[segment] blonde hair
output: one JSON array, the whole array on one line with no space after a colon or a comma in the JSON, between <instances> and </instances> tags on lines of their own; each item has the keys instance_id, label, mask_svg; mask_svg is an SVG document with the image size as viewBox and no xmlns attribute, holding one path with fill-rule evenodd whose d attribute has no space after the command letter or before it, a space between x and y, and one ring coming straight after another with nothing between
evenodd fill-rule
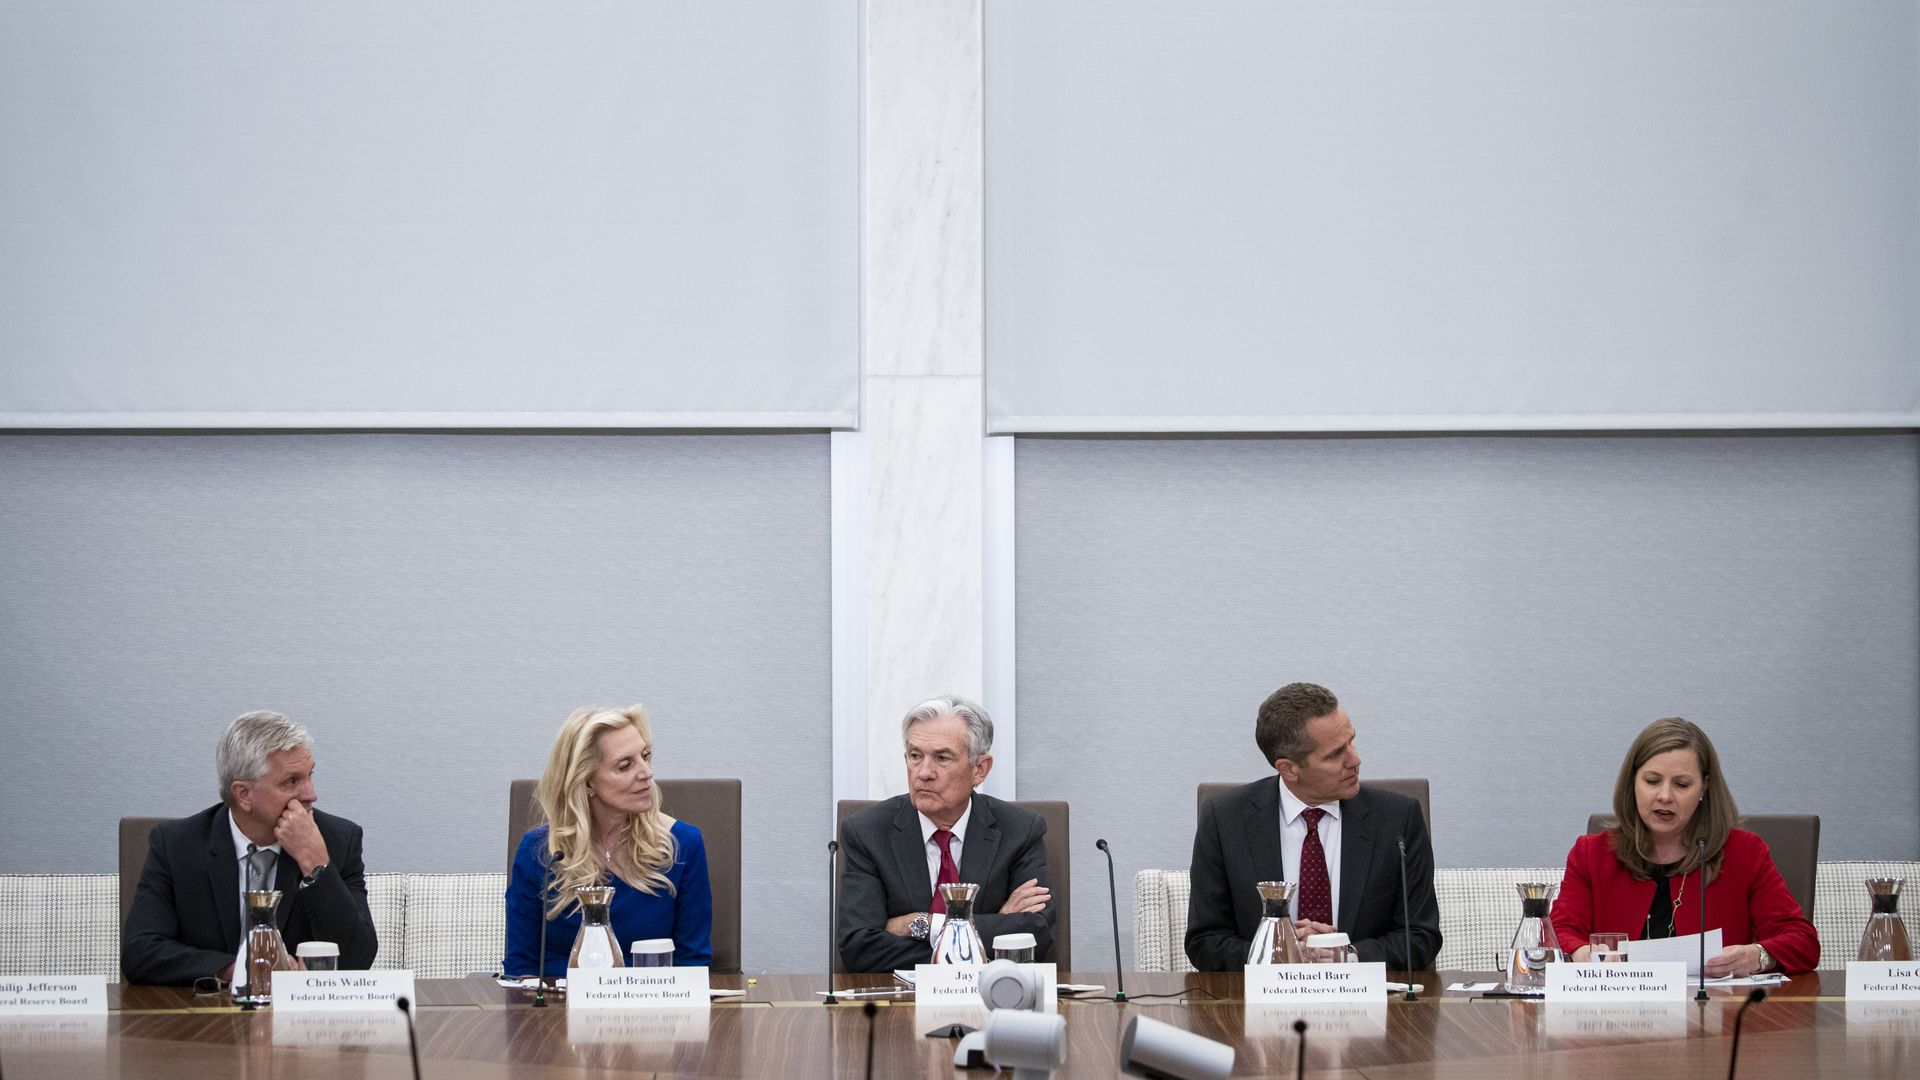
<instances>
[{"instance_id":1,"label":"blonde hair","mask_svg":"<svg viewBox=\"0 0 1920 1080\"><path fill-rule=\"evenodd\" d=\"M1615 854L1637 880L1650 880L1655 864L1652 833L1639 814L1636 797L1637 772L1653 757L1675 750L1693 750L1702 777L1703 800L1689 820L1685 837L1687 852L1671 875L1687 875L1704 865L1708 882L1717 877L1727 837L1740 818L1711 741L1700 727L1677 716L1654 721L1641 731L1628 750L1617 779L1613 801L1615 824L1608 832ZM1706 839L1704 855L1697 841Z\"/></svg>"},{"instance_id":2,"label":"blonde hair","mask_svg":"<svg viewBox=\"0 0 1920 1080\"><path fill-rule=\"evenodd\" d=\"M579 886L606 885L609 871L594 848L588 782L604 758L599 745L602 735L631 726L651 749L653 742L644 708L637 704L627 709L588 706L574 710L563 723L533 796L549 822L546 847L552 888L547 900L548 917L557 917L576 902L574 890ZM619 846L639 880L623 879L644 893L674 892L673 884L666 874L678 853L655 785L652 809L628 816L621 828Z\"/></svg>"}]
</instances>

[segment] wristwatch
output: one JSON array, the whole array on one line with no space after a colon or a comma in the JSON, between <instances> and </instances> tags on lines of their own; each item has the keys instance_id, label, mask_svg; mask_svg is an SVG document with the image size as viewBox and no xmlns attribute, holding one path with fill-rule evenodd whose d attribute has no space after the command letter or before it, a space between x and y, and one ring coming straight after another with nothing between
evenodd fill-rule
<instances>
[{"instance_id":1,"label":"wristwatch","mask_svg":"<svg viewBox=\"0 0 1920 1080\"><path fill-rule=\"evenodd\" d=\"M299 884L301 888L305 888L315 883L329 868L329 864L320 864L304 877L301 880Z\"/></svg>"},{"instance_id":2,"label":"wristwatch","mask_svg":"<svg viewBox=\"0 0 1920 1080\"><path fill-rule=\"evenodd\" d=\"M1755 941L1754 946L1759 954L1759 965L1755 973L1764 973L1775 967L1773 959L1764 946Z\"/></svg>"},{"instance_id":3,"label":"wristwatch","mask_svg":"<svg viewBox=\"0 0 1920 1080\"><path fill-rule=\"evenodd\" d=\"M930 919L928 914L923 912L915 914L908 927L908 936L913 939L924 941L928 939L930 928Z\"/></svg>"}]
</instances>

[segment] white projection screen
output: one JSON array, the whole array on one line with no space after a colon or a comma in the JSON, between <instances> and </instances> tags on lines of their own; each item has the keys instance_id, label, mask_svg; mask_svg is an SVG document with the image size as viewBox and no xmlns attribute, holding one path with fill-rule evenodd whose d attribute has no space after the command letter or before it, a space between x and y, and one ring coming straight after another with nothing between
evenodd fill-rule
<instances>
[{"instance_id":1,"label":"white projection screen","mask_svg":"<svg viewBox=\"0 0 1920 1080\"><path fill-rule=\"evenodd\" d=\"M858 420L859 5L856 0L669 2L146 3L0 2L0 428L548 427L845 428Z\"/></svg>"},{"instance_id":2,"label":"white projection screen","mask_svg":"<svg viewBox=\"0 0 1920 1080\"><path fill-rule=\"evenodd\" d=\"M1711 4L1623 4L1613 0L1384 0L1363 4L1233 0L985 0L985 292L989 430L1002 432L1908 427L1920 425L1920 33L1912 0L1735 0Z\"/></svg>"}]
</instances>

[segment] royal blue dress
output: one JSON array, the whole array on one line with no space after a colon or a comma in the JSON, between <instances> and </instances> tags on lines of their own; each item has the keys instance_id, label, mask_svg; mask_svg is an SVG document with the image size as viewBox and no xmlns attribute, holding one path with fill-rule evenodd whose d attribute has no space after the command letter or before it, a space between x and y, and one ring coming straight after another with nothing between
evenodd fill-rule
<instances>
[{"instance_id":1,"label":"royal blue dress","mask_svg":"<svg viewBox=\"0 0 1920 1080\"><path fill-rule=\"evenodd\" d=\"M675 891L646 894L617 877L609 876L615 892L610 912L613 929L624 955L634 940L672 938L675 966L708 966L711 962L712 901L704 841L697 827L677 819L670 830L676 845L675 861L666 873ZM506 916L505 976L533 975L539 962L540 893L546 873L548 827L544 824L529 831L519 844L505 896ZM546 975L560 977L566 974L567 962L582 920L577 904L547 923Z\"/></svg>"}]
</instances>

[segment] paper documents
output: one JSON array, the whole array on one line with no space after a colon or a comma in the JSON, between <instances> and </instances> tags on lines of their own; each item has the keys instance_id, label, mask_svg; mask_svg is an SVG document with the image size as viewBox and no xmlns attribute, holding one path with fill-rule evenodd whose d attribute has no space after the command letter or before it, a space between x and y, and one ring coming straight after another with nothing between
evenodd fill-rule
<instances>
[{"instance_id":1,"label":"paper documents","mask_svg":"<svg viewBox=\"0 0 1920 1080\"><path fill-rule=\"evenodd\" d=\"M1700 935L1694 934L1661 939L1636 940L1625 942L1623 950L1630 962L1686 962L1688 978L1697 978L1700 973ZM1716 928L1706 933L1705 955L1709 957L1717 956L1723 949L1721 930Z\"/></svg>"}]
</instances>

